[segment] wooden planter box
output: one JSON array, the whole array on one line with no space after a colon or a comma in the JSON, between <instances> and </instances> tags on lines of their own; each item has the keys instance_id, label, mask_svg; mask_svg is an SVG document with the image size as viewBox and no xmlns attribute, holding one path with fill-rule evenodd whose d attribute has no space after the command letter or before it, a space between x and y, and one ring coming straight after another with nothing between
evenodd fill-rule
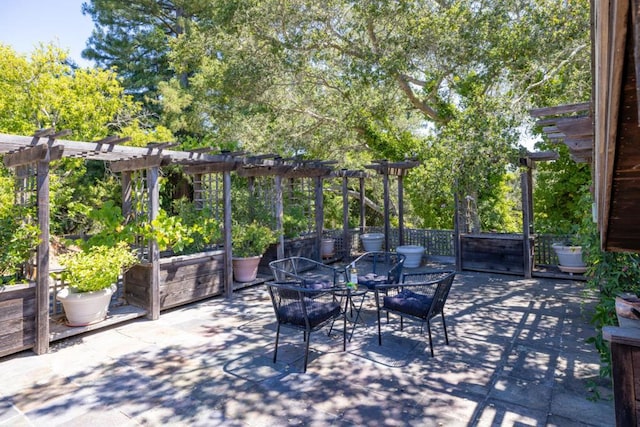
<instances>
[{"instance_id":1,"label":"wooden planter box","mask_svg":"<svg viewBox=\"0 0 640 427\"><path fill-rule=\"evenodd\" d=\"M525 259L525 255L523 235L515 234L485 233L478 234L468 234L460 236L461 266L463 270L504 273L515 274L520 275L524 274ZM533 239L532 240L531 247L533 247Z\"/></svg>"},{"instance_id":2,"label":"wooden planter box","mask_svg":"<svg viewBox=\"0 0 640 427\"><path fill-rule=\"evenodd\" d=\"M0 286L0 357L28 349L33 347L35 342L36 330L35 322L36 314L36 283L29 283L6 286L4 285Z\"/></svg>"},{"instance_id":3,"label":"wooden planter box","mask_svg":"<svg viewBox=\"0 0 640 427\"><path fill-rule=\"evenodd\" d=\"M284 244L284 257L300 256L312 259L317 259L316 239L315 235L310 235L308 236L300 237L289 239L285 239ZM272 273L269 266L269 263L277 259L277 244L271 244L267 249L260 262L259 271L260 274L271 275Z\"/></svg>"},{"instance_id":4,"label":"wooden planter box","mask_svg":"<svg viewBox=\"0 0 640 427\"><path fill-rule=\"evenodd\" d=\"M224 252L219 250L194 254L162 258L160 262L160 309L162 310L190 303L199 300L224 294ZM144 263L133 266L124 276L124 296L129 304L149 309L151 278L152 264Z\"/></svg>"}]
</instances>

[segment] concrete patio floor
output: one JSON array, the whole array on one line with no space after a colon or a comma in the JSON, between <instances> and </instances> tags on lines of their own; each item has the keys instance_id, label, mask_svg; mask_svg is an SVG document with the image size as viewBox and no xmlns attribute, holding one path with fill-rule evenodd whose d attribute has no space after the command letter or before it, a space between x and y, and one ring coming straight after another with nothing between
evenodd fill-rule
<instances>
[{"instance_id":1,"label":"concrete patio floor","mask_svg":"<svg viewBox=\"0 0 640 427\"><path fill-rule=\"evenodd\" d=\"M595 300L585 297L583 282L549 279L524 279L514 276L464 272L457 274L446 308L450 345L446 347L439 319L433 325L435 357L430 358L427 338L415 323L407 323L402 333L397 320L383 326L383 346L378 345L372 299L363 311L366 325L358 325L346 352L342 352L340 329L328 337L325 330L312 335L308 373L301 373L304 350L301 334L283 329L277 364L272 363L275 333L273 309L264 285L239 291L232 299L216 298L163 313L158 321L139 320L53 343L50 353L38 356L29 351L0 359L0 426L134 426L138 425L233 426L307 425L314 426L607 426L615 425L611 381L598 377L599 359L592 345L584 341L595 333L587 320Z\"/></svg>"}]
</instances>

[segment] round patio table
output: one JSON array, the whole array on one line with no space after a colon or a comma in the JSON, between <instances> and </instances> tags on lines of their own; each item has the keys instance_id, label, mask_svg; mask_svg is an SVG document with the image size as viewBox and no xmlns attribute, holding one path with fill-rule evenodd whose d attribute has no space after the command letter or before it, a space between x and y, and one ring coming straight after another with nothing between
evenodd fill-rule
<instances>
[{"instance_id":1,"label":"round patio table","mask_svg":"<svg viewBox=\"0 0 640 427\"><path fill-rule=\"evenodd\" d=\"M357 325L361 320L361 312L363 304L368 292L370 289L364 285L360 285L355 289L346 289L336 292L337 295L348 298L345 304L345 312L344 314L346 318L352 325L352 329L348 340L351 341L354 332Z\"/></svg>"}]
</instances>

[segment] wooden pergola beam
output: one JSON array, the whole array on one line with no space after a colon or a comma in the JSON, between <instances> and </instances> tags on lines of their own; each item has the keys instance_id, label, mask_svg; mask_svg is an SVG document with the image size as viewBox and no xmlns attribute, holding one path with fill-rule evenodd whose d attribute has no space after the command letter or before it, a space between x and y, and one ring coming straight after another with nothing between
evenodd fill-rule
<instances>
[{"instance_id":1,"label":"wooden pergola beam","mask_svg":"<svg viewBox=\"0 0 640 427\"><path fill-rule=\"evenodd\" d=\"M535 109L530 110L529 114L533 117L541 117L545 116L558 115L581 112L590 111L591 106L591 102L582 102L584 103L569 104L557 106L550 107L546 107Z\"/></svg>"},{"instance_id":2,"label":"wooden pergola beam","mask_svg":"<svg viewBox=\"0 0 640 427\"><path fill-rule=\"evenodd\" d=\"M13 153L6 154L4 157L4 163L6 167L16 167L34 163L45 160L50 161L61 159L65 147L57 146L51 148L46 144L39 144Z\"/></svg>"},{"instance_id":3,"label":"wooden pergola beam","mask_svg":"<svg viewBox=\"0 0 640 427\"><path fill-rule=\"evenodd\" d=\"M119 161L111 162L110 166L110 170L115 173L127 171L133 171L147 169L154 167L160 167L163 160L163 156L159 154L139 158L135 158L124 160Z\"/></svg>"}]
</instances>

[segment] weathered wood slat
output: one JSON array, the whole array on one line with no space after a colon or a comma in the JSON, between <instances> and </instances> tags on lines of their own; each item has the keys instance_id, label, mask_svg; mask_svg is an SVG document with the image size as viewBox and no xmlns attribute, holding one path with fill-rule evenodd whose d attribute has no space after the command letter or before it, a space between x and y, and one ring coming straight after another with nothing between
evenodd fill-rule
<instances>
[{"instance_id":1,"label":"weathered wood slat","mask_svg":"<svg viewBox=\"0 0 640 427\"><path fill-rule=\"evenodd\" d=\"M506 272L514 274L523 274L525 264L523 238L521 235L461 235L461 249L462 269L471 270L493 272Z\"/></svg>"},{"instance_id":2,"label":"weathered wood slat","mask_svg":"<svg viewBox=\"0 0 640 427\"><path fill-rule=\"evenodd\" d=\"M14 286L6 287L0 290L0 356L11 354L33 347L36 339L36 288L34 284L20 284Z\"/></svg>"},{"instance_id":3,"label":"weathered wood slat","mask_svg":"<svg viewBox=\"0 0 640 427\"><path fill-rule=\"evenodd\" d=\"M161 310L212 296L222 295L224 288L224 266L223 261L224 255L221 251L214 254L206 253L181 257L174 257L160 262L159 279L159 304ZM124 286L125 297L130 304L147 309L150 302L152 270L151 264L140 264L131 268L125 275Z\"/></svg>"}]
</instances>

